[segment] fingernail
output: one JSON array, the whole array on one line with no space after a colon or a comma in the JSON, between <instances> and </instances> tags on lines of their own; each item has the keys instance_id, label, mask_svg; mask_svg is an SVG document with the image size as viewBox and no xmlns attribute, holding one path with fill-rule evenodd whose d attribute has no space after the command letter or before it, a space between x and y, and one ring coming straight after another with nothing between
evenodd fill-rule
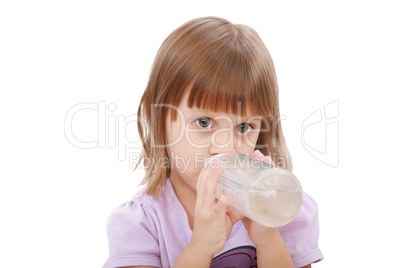
<instances>
[{"instance_id":1,"label":"fingernail","mask_svg":"<svg viewBox=\"0 0 402 268\"><path fill-rule=\"evenodd\" d=\"M261 152L260 150L256 150L256 154L261 157L265 157L264 156Z\"/></svg>"},{"instance_id":2,"label":"fingernail","mask_svg":"<svg viewBox=\"0 0 402 268\"><path fill-rule=\"evenodd\" d=\"M266 156L265 159L267 159L263 161L271 165L275 165L271 157L272 156Z\"/></svg>"}]
</instances>

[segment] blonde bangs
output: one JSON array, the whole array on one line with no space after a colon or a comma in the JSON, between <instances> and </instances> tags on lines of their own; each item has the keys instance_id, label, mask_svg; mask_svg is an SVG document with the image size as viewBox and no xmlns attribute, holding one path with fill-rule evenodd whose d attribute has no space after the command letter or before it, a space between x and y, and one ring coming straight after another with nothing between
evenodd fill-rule
<instances>
[{"instance_id":1,"label":"blonde bangs","mask_svg":"<svg viewBox=\"0 0 402 268\"><path fill-rule=\"evenodd\" d=\"M193 85L189 90L189 95L187 104L190 108L195 107L216 112L237 114L243 116L249 111L254 114L268 117L273 114L272 108L272 104L267 96L272 89L269 89L264 80L254 74L250 72L250 67L244 64L228 61L224 61L217 57L217 65L214 65L215 68L208 70L194 79ZM218 63L226 63L226 66L219 66Z\"/></svg>"}]
</instances>

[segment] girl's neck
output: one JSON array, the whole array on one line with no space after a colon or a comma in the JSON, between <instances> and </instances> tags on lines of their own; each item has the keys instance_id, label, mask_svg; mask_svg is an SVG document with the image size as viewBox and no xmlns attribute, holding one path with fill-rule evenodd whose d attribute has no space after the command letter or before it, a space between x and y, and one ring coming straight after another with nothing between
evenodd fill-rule
<instances>
[{"instance_id":1,"label":"girl's neck","mask_svg":"<svg viewBox=\"0 0 402 268\"><path fill-rule=\"evenodd\" d=\"M174 190L176 195L187 213L189 224L190 229L193 230L194 218L194 213L196 198L196 191L190 187L187 183L185 183L180 175L175 172L172 171L172 172L169 177Z\"/></svg>"}]
</instances>

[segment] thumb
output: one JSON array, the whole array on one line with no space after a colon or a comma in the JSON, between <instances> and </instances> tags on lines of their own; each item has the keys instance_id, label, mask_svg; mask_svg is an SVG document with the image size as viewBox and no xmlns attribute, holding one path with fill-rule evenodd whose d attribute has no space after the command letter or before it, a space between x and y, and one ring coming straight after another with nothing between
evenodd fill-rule
<instances>
[{"instance_id":1,"label":"thumb","mask_svg":"<svg viewBox=\"0 0 402 268\"><path fill-rule=\"evenodd\" d=\"M234 224L240 220L244 220L242 219L246 218L243 214L234 209L232 209L226 212L226 213L230 219L233 224Z\"/></svg>"}]
</instances>

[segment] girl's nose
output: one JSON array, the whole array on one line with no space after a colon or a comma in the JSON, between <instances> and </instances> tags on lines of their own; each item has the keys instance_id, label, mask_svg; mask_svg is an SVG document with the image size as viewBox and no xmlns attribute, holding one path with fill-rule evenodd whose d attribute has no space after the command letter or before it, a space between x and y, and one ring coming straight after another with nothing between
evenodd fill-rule
<instances>
[{"instance_id":1,"label":"girl's nose","mask_svg":"<svg viewBox=\"0 0 402 268\"><path fill-rule=\"evenodd\" d=\"M234 134L226 129L227 130L219 130L215 131L211 137L209 148L209 152L212 156L213 155L224 153L229 153L236 152L236 148L234 138Z\"/></svg>"}]
</instances>

